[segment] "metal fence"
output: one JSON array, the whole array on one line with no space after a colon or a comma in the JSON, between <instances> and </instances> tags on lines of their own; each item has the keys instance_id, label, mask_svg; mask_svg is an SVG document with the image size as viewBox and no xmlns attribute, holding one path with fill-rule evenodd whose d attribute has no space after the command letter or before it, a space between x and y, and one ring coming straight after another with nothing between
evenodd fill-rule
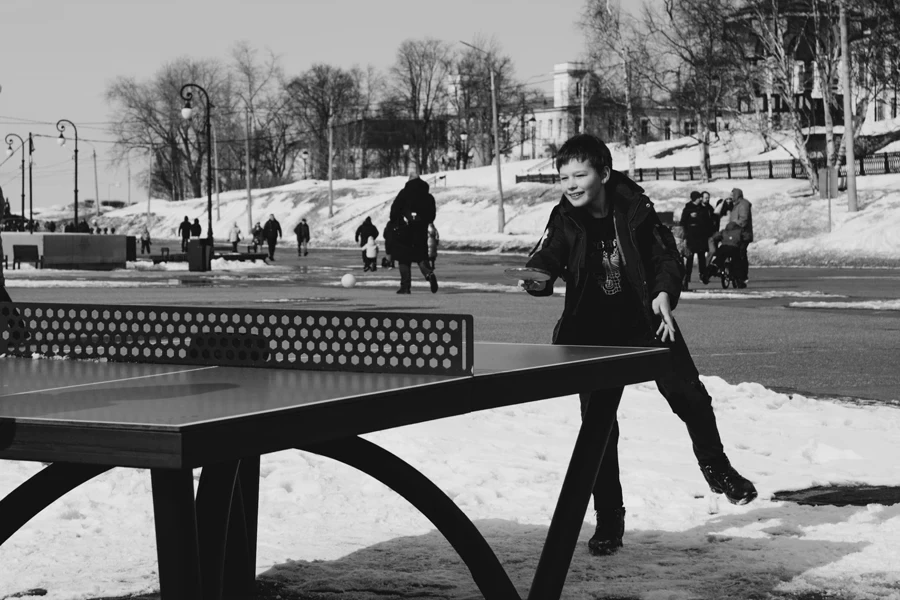
<instances>
[{"instance_id":1,"label":"metal fence","mask_svg":"<svg viewBox=\"0 0 900 600\"><path fill-rule=\"evenodd\" d=\"M775 160L711 165L711 176L715 179L783 179L787 178L802 179L807 178L806 169L798 159ZM900 173L900 152L892 152L869 155L855 160L855 173L860 176L881 174ZM700 167L694 166L672 167L640 168L636 170L634 179L638 181L659 180L690 181L702 179ZM516 175L516 182L556 183L560 180L556 173L540 173L534 174ZM843 178L848 173L843 158L839 173ZM824 163L814 162L812 167L817 171L824 166ZM624 174L630 173L625 169Z\"/></svg>"}]
</instances>

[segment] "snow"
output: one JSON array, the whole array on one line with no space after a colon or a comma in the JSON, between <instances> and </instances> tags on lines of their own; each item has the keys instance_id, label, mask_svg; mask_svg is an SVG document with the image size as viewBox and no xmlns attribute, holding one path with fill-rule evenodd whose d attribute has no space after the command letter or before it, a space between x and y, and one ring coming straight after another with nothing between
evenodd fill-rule
<instances>
[{"instance_id":1,"label":"snow","mask_svg":"<svg viewBox=\"0 0 900 600\"><path fill-rule=\"evenodd\" d=\"M620 409L622 478L627 509L625 547L616 556L600 559L589 556L584 546L593 519L589 513L567 580L564 598L770 598L785 594L807 594L857 600L900 599L900 506L814 507L771 501L774 491L832 484L898 485L900 473L897 454L900 413L894 406L858 405L778 393L751 381L732 385L717 377L704 375L730 459L759 488L759 500L739 507L711 498L693 458L686 432L652 384L627 387ZM315 455L292 450L262 457L258 573L280 580L297 593L324 588L327 580L349 600L377 597L477 598L470 576L442 535L395 493L354 470ZM579 425L578 398L564 397L383 431L364 436L402 457L442 488L483 532L522 593L528 588ZM116 468L64 496L0 546L0 598L29 589L44 588L46 600L67 600L148 592L158 587L149 472ZM691 189L709 190L715 200L738 186L752 202L756 242L749 247L753 264L899 265L900 256L900 174L858 178L860 212L848 213L845 195L831 201L831 228L828 222L829 201L805 195L802 180L719 180L708 184L664 181L643 183L658 209L679 213ZM496 170L491 166L446 174L446 181L433 186L443 249L473 247L492 252L528 250L537 241L559 192L556 186L514 183L514 176L541 160L503 165L507 233L496 233ZM294 224L305 216L311 223L314 246L352 246L355 229L367 215L380 226L405 178L335 182L334 217L329 217L327 184L307 180L253 193L253 215L277 214L289 241ZM820 292L709 290L685 293L692 299L789 298L791 307L899 310L900 299L854 302ZM153 239L172 239L182 217L205 219L206 198L179 202L151 201ZM83 273L25 269L6 273L8 287L100 286ZM638 161L692 164L697 150L685 139L642 147ZM144 280L145 271L185 271L186 263L152 265L140 260L102 286L172 285L175 279ZM233 221L246 228L246 192L223 193L215 235L223 240ZM214 261L216 278L237 278L247 271L277 280L288 276L282 266ZM121 233L137 233L145 222L146 205L133 205L101 216ZM1 461L0 497L41 469L39 463ZM730 145L714 146L714 162L748 159L763 150L762 141L734 138ZM442 287L522 293L515 285L441 282ZM373 278L357 285L394 286L395 282ZM623 151L614 148L615 164L624 168Z\"/></svg>"}]
</instances>

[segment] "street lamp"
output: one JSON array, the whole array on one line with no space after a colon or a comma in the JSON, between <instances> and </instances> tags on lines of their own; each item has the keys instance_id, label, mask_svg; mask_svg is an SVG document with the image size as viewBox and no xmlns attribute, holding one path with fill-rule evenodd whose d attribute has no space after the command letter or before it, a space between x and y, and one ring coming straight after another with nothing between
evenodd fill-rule
<instances>
[{"instance_id":1,"label":"street lamp","mask_svg":"<svg viewBox=\"0 0 900 600\"><path fill-rule=\"evenodd\" d=\"M492 102L492 113L494 144L494 153L496 162L497 180L499 197L498 210L498 232L503 234L505 226L505 219L500 157L499 127L498 120L495 78L492 55L484 50L462 41L459 42L486 56L488 60L488 66L490 73L491 94Z\"/></svg>"},{"instance_id":2,"label":"street lamp","mask_svg":"<svg viewBox=\"0 0 900 600\"><path fill-rule=\"evenodd\" d=\"M78 140L77 127L70 121L66 119L61 119L57 122L56 127L60 134L58 138L58 144L64 148L66 140L64 136L65 127L64 123L68 123L72 128L74 132L75 145L74 154L74 161L75 165L74 170L74 230L77 231L78 225Z\"/></svg>"},{"instance_id":3,"label":"street lamp","mask_svg":"<svg viewBox=\"0 0 900 600\"><path fill-rule=\"evenodd\" d=\"M536 130L536 118L532 117L529 121L531 129L531 145L532 147L531 158L534 159L536 158L536 146L535 142Z\"/></svg>"},{"instance_id":4,"label":"street lamp","mask_svg":"<svg viewBox=\"0 0 900 600\"><path fill-rule=\"evenodd\" d=\"M404 153L404 168L406 175L409 175L408 163L409 159L409 154L410 144L403 144L402 146Z\"/></svg>"},{"instance_id":5,"label":"street lamp","mask_svg":"<svg viewBox=\"0 0 900 600\"><path fill-rule=\"evenodd\" d=\"M8 145L7 152L7 156L12 156L13 152L12 143L12 138L16 138L20 141L22 158L21 159L21 176L22 180L21 187L21 213L23 220L25 217L25 143L22 137L14 133L9 133L5 138L5 140Z\"/></svg>"},{"instance_id":6,"label":"street lamp","mask_svg":"<svg viewBox=\"0 0 900 600\"><path fill-rule=\"evenodd\" d=\"M190 120L192 116L193 112L191 105L193 94L188 88L195 88L203 94L205 101L206 108L205 115L205 120L207 144L207 189L208 201L207 205L208 221L207 237L209 246L212 246L213 242L212 223L212 197L213 177L211 156L212 154L211 131L211 108L213 108L206 90L197 84L189 83L183 86L180 91L181 98L185 100L185 104L181 111L182 117L186 120Z\"/></svg>"},{"instance_id":7,"label":"street lamp","mask_svg":"<svg viewBox=\"0 0 900 600\"><path fill-rule=\"evenodd\" d=\"M467 141L468 137L467 131L462 131L459 136L461 141L463 163L463 167L464 171L467 167L468 155Z\"/></svg>"},{"instance_id":8,"label":"street lamp","mask_svg":"<svg viewBox=\"0 0 900 600\"><path fill-rule=\"evenodd\" d=\"M307 179L307 162L309 157L309 153L308 150L303 150L301 153L301 157L303 161L304 167L304 171L303 180Z\"/></svg>"}]
</instances>

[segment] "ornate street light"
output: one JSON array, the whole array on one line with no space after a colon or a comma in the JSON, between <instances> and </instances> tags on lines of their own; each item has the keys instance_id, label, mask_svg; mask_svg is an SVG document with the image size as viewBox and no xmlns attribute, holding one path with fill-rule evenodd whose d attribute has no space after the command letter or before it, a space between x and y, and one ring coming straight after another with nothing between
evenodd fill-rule
<instances>
[{"instance_id":1,"label":"ornate street light","mask_svg":"<svg viewBox=\"0 0 900 600\"><path fill-rule=\"evenodd\" d=\"M14 133L6 134L5 140L8 145L7 152L7 156L12 156L13 152L12 142L12 138L16 138L20 141L22 158L21 159L21 176L22 180L21 187L21 215L24 220L25 216L25 143L22 137Z\"/></svg>"},{"instance_id":2,"label":"ornate street light","mask_svg":"<svg viewBox=\"0 0 900 600\"><path fill-rule=\"evenodd\" d=\"M75 142L74 157L75 166L74 169L74 228L76 232L78 228L78 136L76 126L70 121L66 119L61 119L57 122L56 127L60 134L58 138L58 144L64 148L66 140L64 135L65 127L64 123L68 123L73 128Z\"/></svg>"},{"instance_id":3,"label":"ornate street light","mask_svg":"<svg viewBox=\"0 0 900 600\"><path fill-rule=\"evenodd\" d=\"M536 118L532 117L529 121L531 128L531 145L532 147L531 158L534 159L536 158L536 147L535 143L536 127Z\"/></svg>"},{"instance_id":4,"label":"ornate street light","mask_svg":"<svg viewBox=\"0 0 900 600\"><path fill-rule=\"evenodd\" d=\"M309 157L309 153L308 150L303 150L301 153L301 157L303 161L304 167L304 172L303 179L307 179L307 162Z\"/></svg>"},{"instance_id":5,"label":"ornate street light","mask_svg":"<svg viewBox=\"0 0 900 600\"><path fill-rule=\"evenodd\" d=\"M213 246L212 217L212 197L213 177L211 156L212 154L211 131L211 108L213 108L206 90L197 84L192 83L188 83L181 88L180 95L183 100L185 100L185 104L181 111L182 116L185 120L189 120L192 116L193 110L191 106L191 102L193 95L189 88L195 88L203 93L206 107L205 121L207 144L207 185L208 201L207 205L208 221L207 237L209 246Z\"/></svg>"},{"instance_id":6,"label":"ornate street light","mask_svg":"<svg viewBox=\"0 0 900 600\"><path fill-rule=\"evenodd\" d=\"M468 157L468 150L467 143L468 135L466 131L462 131L459 135L461 141L463 160L463 167L464 171L467 167Z\"/></svg>"},{"instance_id":7,"label":"ornate street light","mask_svg":"<svg viewBox=\"0 0 900 600\"><path fill-rule=\"evenodd\" d=\"M409 175L408 163L409 161L409 154L410 144L403 144L402 146L404 153L404 165L405 175Z\"/></svg>"}]
</instances>

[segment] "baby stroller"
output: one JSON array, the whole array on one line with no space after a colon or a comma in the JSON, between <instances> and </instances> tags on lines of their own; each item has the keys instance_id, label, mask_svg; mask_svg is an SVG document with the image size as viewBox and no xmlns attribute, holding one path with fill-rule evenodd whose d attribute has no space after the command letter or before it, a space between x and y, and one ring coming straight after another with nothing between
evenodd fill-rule
<instances>
[{"instance_id":1,"label":"baby stroller","mask_svg":"<svg viewBox=\"0 0 900 600\"><path fill-rule=\"evenodd\" d=\"M710 261L708 277L720 277L722 288L726 289L730 287L738 288L739 279L735 275L734 270L734 266L739 257L739 250L736 246L724 245L720 245L716 250Z\"/></svg>"}]
</instances>

